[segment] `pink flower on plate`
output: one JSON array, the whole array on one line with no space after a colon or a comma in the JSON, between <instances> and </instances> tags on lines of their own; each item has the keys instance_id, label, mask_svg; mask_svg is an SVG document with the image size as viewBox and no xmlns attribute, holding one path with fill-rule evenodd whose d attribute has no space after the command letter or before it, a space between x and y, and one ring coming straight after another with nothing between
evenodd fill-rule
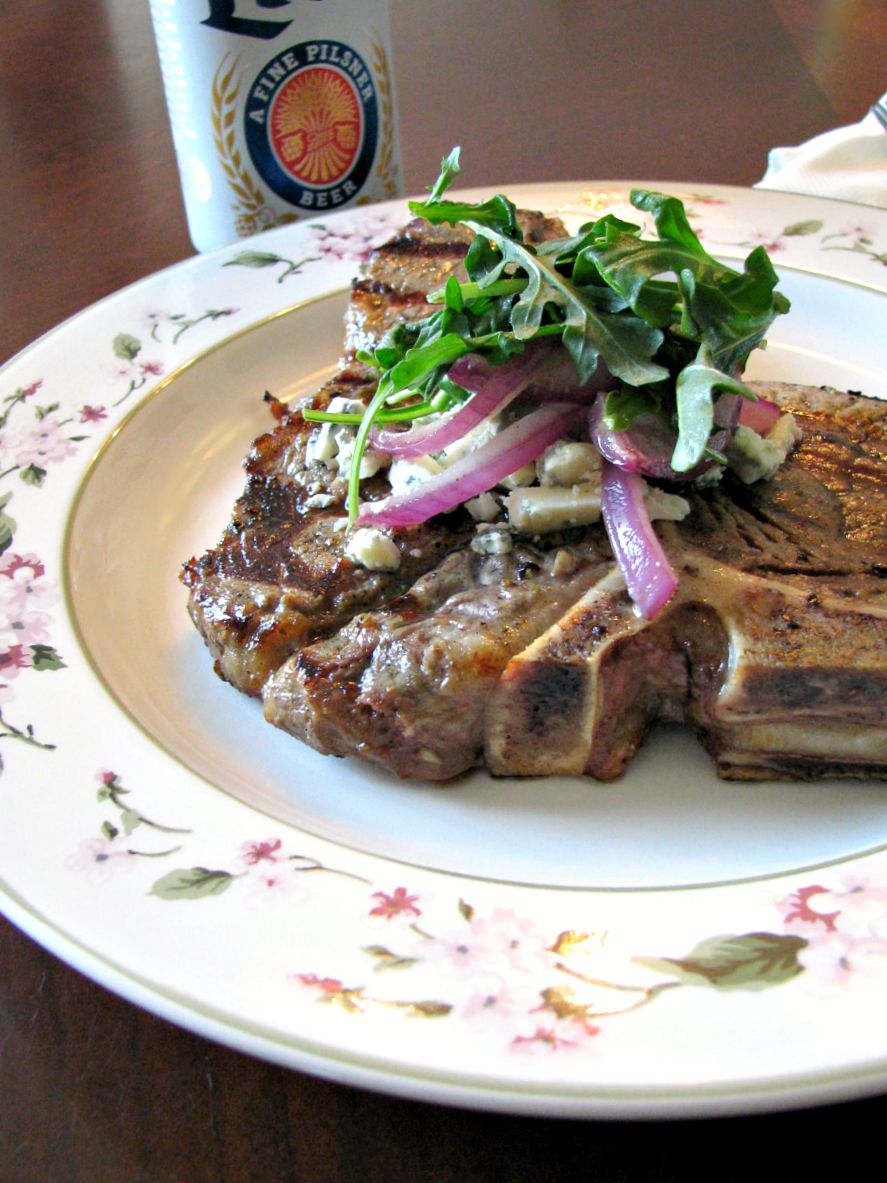
<instances>
[{"instance_id":1,"label":"pink flower on plate","mask_svg":"<svg viewBox=\"0 0 887 1183\"><path fill-rule=\"evenodd\" d=\"M341 994L345 989L341 980L329 977L321 977L314 973L296 973L289 976L292 980L299 983L309 989L318 991L323 994L332 995Z\"/></svg>"},{"instance_id":2,"label":"pink flower on plate","mask_svg":"<svg viewBox=\"0 0 887 1183\"><path fill-rule=\"evenodd\" d=\"M139 362L133 360L128 364L118 367L116 371L116 376L120 381L127 380L132 384L132 389L137 389L142 387L149 377L162 375L164 371L163 363L154 360Z\"/></svg>"},{"instance_id":3,"label":"pink flower on plate","mask_svg":"<svg viewBox=\"0 0 887 1183\"><path fill-rule=\"evenodd\" d=\"M33 663L33 656L30 648L19 644L15 644L0 652L0 705L13 701L15 697L15 688L10 684L15 681L22 670L31 668Z\"/></svg>"},{"instance_id":4,"label":"pink flower on plate","mask_svg":"<svg viewBox=\"0 0 887 1183\"><path fill-rule=\"evenodd\" d=\"M372 898L380 902L370 910L370 915L382 917L389 920L401 915L412 916L421 916L421 910L415 906L419 898L418 896L409 894L405 887L398 887L390 894L380 891L374 892Z\"/></svg>"},{"instance_id":5,"label":"pink flower on plate","mask_svg":"<svg viewBox=\"0 0 887 1183\"><path fill-rule=\"evenodd\" d=\"M520 1035L516 1036L511 1045L514 1050L528 1053L543 1054L561 1051L573 1051L585 1049L592 1038L598 1034L598 1028L570 1019L546 1019L538 1022L532 1034L528 1036Z\"/></svg>"},{"instance_id":6,"label":"pink flower on plate","mask_svg":"<svg viewBox=\"0 0 887 1183\"><path fill-rule=\"evenodd\" d=\"M261 868L248 876L252 897L256 899L264 899L273 896L292 895L294 883L294 875L285 865L281 867L274 865L268 868ZM305 894L298 891L300 898Z\"/></svg>"},{"instance_id":7,"label":"pink flower on plate","mask_svg":"<svg viewBox=\"0 0 887 1183\"><path fill-rule=\"evenodd\" d=\"M58 600L58 592L54 582L44 578L44 569L36 555L12 555L5 568L0 570L0 613L7 617L19 617L38 609L52 606Z\"/></svg>"},{"instance_id":8,"label":"pink flower on plate","mask_svg":"<svg viewBox=\"0 0 887 1183\"><path fill-rule=\"evenodd\" d=\"M862 948L851 936L836 931L813 939L799 951L798 960L805 971L800 981L805 993L819 997L829 998L843 993L850 985L855 974L872 963L880 961L882 969L887 963L887 942L882 942L881 958L873 958L873 949L867 941Z\"/></svg>"},{"instance_id":9,"label":"pink flower on plate","mask_svg":"<svg viewBox=\"0 0 887 1183\"><path fill-rule=\"evenodd\" d=\"M107 418L107 410L102 406L97 407L89 405L84 405L79 409L80 423L94 423L99 422Z\"/></svg>"},{"instance_id":10,"label":"pink flower on plate","mask_svg":"<svg viewBox=\"0 0 887 1183\"><path fill-rule=\"evenodd\" d=\"M14 679L22 669L31 668L33 661L30 650L21 645L16 645L0 653L0 678L7 680Z\"/></svg>"},{"instance_id":11,"label":"pink flower on plate","mask_svg":"<svg viewBox=\"0 0 887 1183\"><path fill-rule=\"evenodd\" d=\"M463 925L421 945L422 959L434 965L440 973L455 978L460 978L471 984L473 990L495 990L497 984L518 974L534 978L551 973L552 963L548 941L531 920L519 917L509 909L496 908L487 916L471 915Z\"/></svg>"},{"instance_id":12,"label":"pink flower on plate","mask_svg":"<svg viewBox=\"0 0 887 1183\"><path fill-rule=\"evenodd\" d=\"M775 253L786 249L786 244L781 238L763 231L754 231L749 241L742 245L763 246L768 253Z\"/></svg>"},{"instance_id":13,"label":"pink flower on plate","mask_svg":"<svg viewBox=\"0 0 887 1183\"><path fill-rule=\"evenodd\" d=\"M247 865L254 866L263 862L277 863L282 846L281 840L277 838L270 838L263 841L250 840L244 843L241 848L240 857Z\"/></svg>"},{"instance_id":14,"label":"pink flower on plate","mask_svg":"<svg viewBox=\"0 0 887 1183\"><path fill-rule=\"evenodd\" d=\"M366 261L372 249L387 239L396 227L389 216L372 211L353 223L342 235L333 232L321 224L311 227L315 234L315 246L311 249L319 249L322 257L358 263Z\"/></svg>"},{"instance_id":15,"label":"pink flower on plate","mask_svg":"<svg viewBox=\"0 0 887 1183\"><path fill-rule=\"evenodd\" d=\"M300 904L311 898L311 892L305 887L304 876L297 874L290 860L283 851L281 839L270 838L263 841L249 841L242 845L239 857L247 869L243 876L247 893L246 898L248 906L266 906L271 901L284 902L289 906Z\"/></svg>"},{"instance_id":16,"label":"pink flower on plate","mask_svg":"<svg viewBox=\"0 0 887 1183\"><path fill-rule=\"evenodd\" d=\"M6 449L14 458L17 465L23 468L31 467L44 468L49 464L61 462L76 453L76 444L64 433L64 426L55 415L47 415L43 419L19 432L17 436L6 440Z\"/></svg>"},{"instance_id":17,"label":"pink flower on plate","mask_svg":"<svg viewBox=\"0 0 887 1183\"><path fill-rule=\"evenodd\" d=\"M800 984L806 993L829 997L848 989L854 978L887 972L887 876L880 866L863 874L852 871L830 888L819 884L803 887L777 904L783 914L786 930L803 937L807 943L798 953L798 960L804 969Z\"/></svg>"},{"instance_id":18,"label":"pink flower on plate","mask_svg":"<svg viewBox=\"0 0 887 1183\"><path fill-rule=\"evenodd\" d=\"M801 888L776 904L783 915L786 929L804 936L809 932L833 931L840 910L828 910L829 892L825 887L817 884Z\"/></svg>"},{"instance_id":19,"label":"pink flower on plate","mask_svg":"<svg viewBox=\"0 0 887 1183\"><path fill-rule=\"evenodd\" d=\"M0 577L14 578L23 570L28 572L31 579L35 579L45 574L45 567L37 555L30 553L21 555L7 551L0 557Z\"/></svg>"},{"instance_id":20,"label":"pink flower on plate","mask_svg":"<svg viewBox=\"0 0 887 1183\"><path fill-rule=\"evenodd\" d=\"M456 1004L454 1014L469 1027L473 1035L489 1038L500 1044L509 1043L521 1037L531 1038L538 1026L536 1011L539 1006L541 995L538 983L501 979L491 980L482 983L486 988L470 992Z\"/></svg>"},{"instance_id":21,"label":"pink flower on plate","mask_svg":"<svg viewBox=\"0 0 887 1183\"><path fill-rule=\"evenodd\" d=\"M83 873L91 882L104 883L116 873L122 871L132 871L138 857L122 846L122 836L112 839L101 837L91 838L81 841L76 852L67 859L66 866L69 870Z\"/></svg>"},{"instance_id":22,"label":"pink flower on plate","mask_svg":"<svg viewBox=\"0 0 887 1183\"><path fill-rule=\"evenodd\" d=\"M51 627L54 619L50 614L42 612L23 612L16 610L7 615L0 616L0 648L12 649L20 645L26 646L30 645L49 644L51 639Z\"/></svg>"}]
</instances>

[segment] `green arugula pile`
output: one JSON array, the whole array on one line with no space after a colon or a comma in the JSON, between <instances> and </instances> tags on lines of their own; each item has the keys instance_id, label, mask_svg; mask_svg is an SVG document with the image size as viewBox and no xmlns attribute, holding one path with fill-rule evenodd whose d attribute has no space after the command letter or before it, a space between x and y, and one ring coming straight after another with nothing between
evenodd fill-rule
<instances>
[{"instance_id":1,"label":"green arugula pile","mask_svg":"<svg viewBox=\"0 0 887 1183\"><path fill-rule=\"evenodd\" d=\"M559 337L574 363L579 386L591 380L601 361L615 381L606 401L606 423L612 430L626 430L640 413L653 412L669 418L678 436L671 467L686 473L707 454L715 395L724 390L755 397L739 380L751 351L761 345L775 316L788 310L789 300L775 290L778 278L763 246L751 251L740 273L710 256L692 229L680 200L648 190L632 190L631 205L652 215L659 238L643 239L641 227L608 214L583 226L577 235L534 245L524 242L513 203L500 194L480 204L447 200L444 195L460 171L458 147L442 163L441 174L424 202L410 202L410 211L435 225L463 223L475 235L465 259L467 283L451 277L443 290L430 298L436 309L420 322L396 325L363 360L381 371L377 391L363 416L348 419L359 424L350 478L348 504L352 521L357 517L360 462L373 423L415 418L442 410L470 396L445 378L447 369L465 353L481 353L494 365L525 349L531 341ZM330 418L322 412L306 412L306 419Z\"/></svg>"}]
</instances>

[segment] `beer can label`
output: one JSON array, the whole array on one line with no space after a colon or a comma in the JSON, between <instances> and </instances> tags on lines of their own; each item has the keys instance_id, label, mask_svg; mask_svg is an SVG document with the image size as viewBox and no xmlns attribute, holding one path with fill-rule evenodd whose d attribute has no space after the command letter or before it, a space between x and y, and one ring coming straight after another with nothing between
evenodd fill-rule
<instances>
[{"instance_id":1,"label":"beer can label","mask_svg":"<svg viewBox=\"0 0 887 1183\"><path fill-rule=\"evenodd\" d=\"M399 196L403 191L388 21L387 2L363 0L360 6L340 0L285 0L275 5L209 0L152 0L152 13L192 240L203 251L299 218Z\"/></svg>"},{"instance_id":2,"label":"beer can label","mask_svg":"<svg viewBox=\"0 0 887 1183\"><path fill-rule=\"evenodd\" d=\"M379 130L376 91L371 72L358 53L340 41L309 41L293 46L271 60L248 89L244 110L245 137L253 164L273 192L297 208L335 208L355 197L366 183L375 159Z\"/></svg>"}]
</instances>

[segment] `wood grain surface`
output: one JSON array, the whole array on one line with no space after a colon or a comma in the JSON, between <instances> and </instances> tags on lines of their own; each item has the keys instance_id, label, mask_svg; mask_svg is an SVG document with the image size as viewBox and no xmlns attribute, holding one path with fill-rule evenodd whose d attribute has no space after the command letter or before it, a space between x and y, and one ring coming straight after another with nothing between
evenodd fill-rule
<instances>
[{"instance_id":1,"label":"wood grain surface","mask_svg":"<svg viewBox=\"0 0 887 1183\"><path fill-rule=\"evenodd\" d=\"M877 1120L887 1118L887 1099L877 1098L805 1112L699 1122L632 1123L556 1121L462 1111L368 1093L273 1067L185 1032L107 993L0 920L0 1183L260 1183L274 1181L571 1180L638 1181L800 1179L817 1171L819 1147L873 1150ZM624 0L618 5L570 0L524 3L517 0L391 0L406 186L416 192L435 176L442 153L461 142L466 184L623 177L751 184L763 174L769 149L860 118L887 85L887 7L882 0L697 0ZM7 358L65 318L112 291L191 255L147 5L128 0L82 0L77 4L3 0L0 4L0 359Z\"/></svg>"}]
</instances>

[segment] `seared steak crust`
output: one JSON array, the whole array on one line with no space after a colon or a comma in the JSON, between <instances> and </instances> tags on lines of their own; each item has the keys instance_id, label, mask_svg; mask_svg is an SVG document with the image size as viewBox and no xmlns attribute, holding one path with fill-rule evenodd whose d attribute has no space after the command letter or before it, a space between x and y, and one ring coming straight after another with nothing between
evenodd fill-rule
<instances>
[{"instance_id":1,"label":"seared steak crust","mask_svg":"<svg viewBox=\"0 0 887 1183\"><path fill-rule=\"evenodd\" d=\"M265 690L265 713L268 720L321 750L361 757L407 776L437 780L450 778L483 761L485 706L509 659L558 618L597 579L608 564L599 535L571 548L544 551L532 546L519 547L506 556L480 556L468 548L450 555L437 569L419 580L409 593L378 610L358 616L335 636L301 649L271 678Z\"/></svg>"}]
</instances>

